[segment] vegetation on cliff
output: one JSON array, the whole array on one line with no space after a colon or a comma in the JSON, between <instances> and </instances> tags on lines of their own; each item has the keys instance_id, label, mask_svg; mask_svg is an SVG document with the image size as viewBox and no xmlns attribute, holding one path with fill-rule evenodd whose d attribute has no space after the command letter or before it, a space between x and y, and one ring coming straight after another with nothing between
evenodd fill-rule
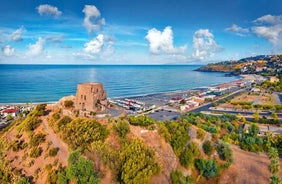
<instances>
[{"instance_id":1,"label":"vegetation on cliff","mask_svg":"<svg viewBox=\"0 0 282 184\"><path fill-rule=\"evenodd\" d=\"M47 116L44 105L40 105L31 112L27 117L15 121L13 126L3 132L0 141L0 179L2 183L26 183L39 181L43 175L46 183L98 183L111 173L109 181L119 183L150 183L154 177L160 175L167 165L160 162L160 158L171 159L160 154L159 150L163 148L165 143L170 149L172 154L177 161L176 166L166 174L169 183L217 182L221 174L233 164L234 159L231 144L238 145L243 149L254 152L269 152L269 155L282 155L282 135L267 135L263 137L258 137L258 128L256 124L251 124L247 130L242 129L242 124L247 121L232 115L224 114L220 116L205 115L200 113L192 113L184 115L180 118L173 121L157 122L146 116L112 119L105 121L96 120L88 118L77 118L64 116L60 110L53 112ZM62 162L62 155L60 148L56 146L59 142L51 141L45 124L48 116L48 121L56 135L66 143L71 152L64 166ZM272 158L269 168L272 175L270 179L272 183L279 180L277 168L277 156ZM150 144L148 134L158 135L158 139L162 140L161 144ZM22 171L24 167L32 169L29 175L24 175ZM39 161L46 164L38 165Z\"/></svg>"}]
</instances>

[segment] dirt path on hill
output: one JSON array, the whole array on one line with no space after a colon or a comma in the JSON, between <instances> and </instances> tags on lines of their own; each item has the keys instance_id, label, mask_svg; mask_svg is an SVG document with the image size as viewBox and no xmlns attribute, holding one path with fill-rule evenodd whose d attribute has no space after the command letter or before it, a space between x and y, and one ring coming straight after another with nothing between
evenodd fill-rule
<instances>
[{"instance_id":1,"label":"dirt path on hill","mask_svg":"<svg viewBox=\"0 0 282 184\"><path fill-rule=\"evenodd\" d=\"M42 122L43 128L46 132L48 134L47 136L53 144L53 146L59 148L58 153L58 157L63 166L67 166L67 160L69 155L68 146L60 139L58 135L56 135L52 129L48 124L47 120L47 116L43 116L42 118Z\"/></svg>"}]
</instances>

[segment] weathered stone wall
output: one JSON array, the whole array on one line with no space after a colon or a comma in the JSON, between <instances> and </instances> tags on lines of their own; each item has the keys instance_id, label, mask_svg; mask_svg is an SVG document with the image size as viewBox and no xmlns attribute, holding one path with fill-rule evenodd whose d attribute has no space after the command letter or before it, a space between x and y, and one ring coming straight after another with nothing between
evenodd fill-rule
<instances>
[{"instance_id":1,"label":"weathered stone wall","mask_svg":"<svg viewBox=\"0 0 282 184\"><path fill-rule=\"evenodd\" d=\"M100 83L96 83L91 82L87 83L79 84L77 87L76 98L75 105L75 109L78 110L86 111L91 112L100 112L104 110L105 110L109 103L108 102L106 96L106 92L103 88L103 85Z\"/></svg>"}]
</instances>

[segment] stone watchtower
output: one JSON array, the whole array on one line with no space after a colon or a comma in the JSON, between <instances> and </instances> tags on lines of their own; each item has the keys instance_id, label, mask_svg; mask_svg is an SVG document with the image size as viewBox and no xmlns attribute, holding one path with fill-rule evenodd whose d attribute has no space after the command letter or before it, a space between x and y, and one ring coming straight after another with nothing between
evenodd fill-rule
<instances>
[{"instance_id":1,"label":"stone watchtower","mask_svg":"<svg viewBox=\"0 0 282 184\"><path fill-rule=\"evenodd\" d=\"M103 85L100 83L89 82L87 83L78 84L76 94L75 109L78 110L92 112L100 112L106 109L106 106L107 108L109 104L106 97L106 92L103 88Z\"/></svg>"}]
</instances>

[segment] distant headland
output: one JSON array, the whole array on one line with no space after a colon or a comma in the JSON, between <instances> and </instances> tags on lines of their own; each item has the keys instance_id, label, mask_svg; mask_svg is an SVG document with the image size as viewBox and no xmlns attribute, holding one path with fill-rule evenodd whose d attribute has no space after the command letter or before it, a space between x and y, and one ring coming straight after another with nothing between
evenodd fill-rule
<instances>
[{"instance_id":1,"label":"distant headland","mask_svg":"<svg viewBox=\"0 0 282 184\"><path fill-rule=\"evenodd\" d=\"M282 72L282 54L277 54L273 55L260 55L252 57L249 57L238 60L223 61L221 62L208 64L197 69L196 70L196 71L209 72L223 72L230 73L235 75L246 74L258 74L262 75L267 76L275 75Z\"/></svg>"}]
</instances>

